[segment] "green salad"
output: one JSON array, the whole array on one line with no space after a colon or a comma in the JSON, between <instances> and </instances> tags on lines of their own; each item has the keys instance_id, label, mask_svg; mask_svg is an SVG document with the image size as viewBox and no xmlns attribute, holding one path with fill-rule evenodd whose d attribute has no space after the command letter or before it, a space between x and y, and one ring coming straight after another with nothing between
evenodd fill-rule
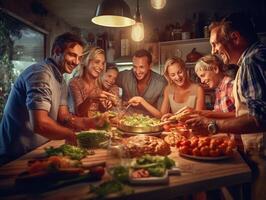
<instances>
[{"instance_id":1,"label":"green salad","mask_svg":"<svg viewBox=\"0 0 266 200\"><path fill-rule=\"evenodd\" d=\"M122 124L127 126L138 127L150 127L157 126L160 122L160 120L155 118L152 118L148 116L140 114L132 114L134 115L126 116L121 120L121 122Z\"/></svg>"},{"instance_id":2,"label":"green salad","mask_svg":"<svg viewBox=\"0 0 266 200\"><path fill-rule=\"evenodd\" d=\"M77 133L77 138L79 146L83 148L107 148L109 143L109 139L110 137L107 131L101 130L92 130L88 131L84 131Z\"/></svg>"},{"instance_id":3,"label":"green salad","mask_svg":"<svg viewBox=\"0 0 266 200\"><path fill-rule=\"evenodd\" d=\"M175 166L175 161L166 156L158 156L144 155L140 157L134 160L133 159L132 168L135 169L144 169L148 171L151 176L159 177L164 175L166 170L166 169L170 169Z\"/></svg>"},{"instance_id":4,"label":"green salad","mask_svg":"<svg viewBox=\"0 0 266 200\"><path fill-rule=\"evenodd\" d=\"M45 151L48 156L55 156L53 155L62 156L66 156L70 158L70 159L79 160L80 160L90 154L92 154L86 150L85 149L70 145L66 144L64 144L59 147L55 148L51 146L52 147L45 148Z\"/></svg>"}]
</instances>

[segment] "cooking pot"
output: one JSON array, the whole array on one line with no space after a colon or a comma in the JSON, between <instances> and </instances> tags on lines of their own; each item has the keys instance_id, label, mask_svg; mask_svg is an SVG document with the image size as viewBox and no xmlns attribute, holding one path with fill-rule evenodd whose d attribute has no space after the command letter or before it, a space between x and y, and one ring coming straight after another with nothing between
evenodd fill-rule
<instances>
[{"instance_id":1,"label":"cooking pot","mask_svg":"<svg viewBox=\"0 0 266 200\"><path fill-rule=\"evenodd\" d=\"M193 48L191 52L188 54L187 54L186 58L186 62L197 62L199 58L200 59L203 55L195 50L197 49L195 48Z\"/></svg>"}]
</instances>

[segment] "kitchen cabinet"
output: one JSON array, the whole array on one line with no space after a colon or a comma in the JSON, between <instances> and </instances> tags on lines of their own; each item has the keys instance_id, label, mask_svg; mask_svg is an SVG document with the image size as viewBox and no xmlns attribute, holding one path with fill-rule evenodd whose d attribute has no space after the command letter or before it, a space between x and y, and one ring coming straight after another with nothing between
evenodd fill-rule
<instances>
[{"instance_id":1,"label":"kitchen cabinet","mask_svg":"<svg viewBox=\"0 0 266 200\"><path fill-rule=\"evenodd\" d=\"M182 58L186 63L186 56L191 52L193 48L197 48L195 50L203 55L210 54L211 52L211 47L209 43L209 38L196 38L198 39L180 40L174 41L160 42L159 45L159 60L160 70L162 74L163 72L163 68L165 61L169 58L173 56L176 56ZM187 63L187 67L189 68L194 67L193 63Z\"/></svg>"},{"instance_id":2,"label":"kitchen cabinet","mask_svg":"<svg viewBox=\"0 0 266 200\"><path fill-rule=\"evenodd\" d=\"M186 66L188 70L188 75L192 81L196 83L200 83L200 81L196 74L195 75L194 67L196 63L194 62L187 62L187 55L191 52L193 48L196 48L196 51L202 54L202 55L206 55L211 53L211 47L209 42L209 38L196 38L198 39L181 40L164 42L160 42L159 45L159 63L160 73L163 74L164 68L164 64L167 59L171 57L176 56L181 58L186 62ZM214 101L215 101L214 90L206 88L204 88L205 92L205 100L206 108L209 109L213 109Z\"/></svg>"}]
</instances>

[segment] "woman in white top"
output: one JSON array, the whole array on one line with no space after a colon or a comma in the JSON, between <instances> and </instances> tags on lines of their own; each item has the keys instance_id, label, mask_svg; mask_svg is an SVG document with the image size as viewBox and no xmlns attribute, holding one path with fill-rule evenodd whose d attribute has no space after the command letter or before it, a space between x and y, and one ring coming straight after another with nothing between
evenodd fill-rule
<instances>
[{"instance_id":1,"label":"woman in white top","mask_svg":"<svg viewBox=\"0 0 266 200\"><path fill-rule=\"evenodd\" d=\"M167 60L164 67L164 77L168 80L168 84L164 90L164 96L162 104L160 111L148 103L144 98L140 97L134 97L127 103L132 104L140 104L144 106L154 117L159 118L163 116L163 120L167 118L184 106L188 106L196 110L200 110L204 109L204 91L201 86L195 84L190 81L187 75L187 72L184 61L182 59L173 57Z\"/></svg>"},{"instance_id":2,"label":"woman in white top","mask_svg":"<svg viewBox=\"0 0 266 200\"><path fill-rule=\"evenodd\" d=\"M163 115L167 113L174 113L178 111L181 107L187 106L195 109L196 110L200 110L204 109L204 90L200 85L192 83L189 78L187 72L184 61L179 58L174 57L167 59L167 60L164 66L164 75L168 82L168 84L164 91L164 97L161 108L161 114Z\"/></svg>"}]
</instances>

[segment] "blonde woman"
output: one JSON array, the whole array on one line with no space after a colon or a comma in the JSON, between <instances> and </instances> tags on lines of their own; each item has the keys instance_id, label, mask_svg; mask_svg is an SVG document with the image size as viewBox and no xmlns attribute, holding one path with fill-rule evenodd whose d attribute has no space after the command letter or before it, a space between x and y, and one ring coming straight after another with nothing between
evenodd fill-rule
<instances>
[{"instance_id":1,"label":"blonde woman","mask_svg":"<svg viewBox=\"0 0 266 200\"><path fill-rule=\"evenodd\" d=\"M80 116L88 116L88 111L99 111L102 109L101 106L102 105L107 108L106 101L99 101L107 97L106 93L101 90L98 85L97 81L100 76L105 70L106 65L105 54L104 50L98 47L86 47L84 51L82 60L78 69L78 73L76 77L72 78L69 83L70 96L73 101L75 113ZM110 104L108 101L108 107Z\"/></svg>"},{"instance_id":2,"label":"blonde woman","mask_svg":"<svg viewBox=\"0 0 266 200\"><path fill-rule=\"evenodd\" d=\"M200 110L204 109L204 92L203 88L199 85L191 82L188 76L184 61L179 58L174 57L167 59L164 68L164 75L168 82L168 84L164 91L164 97L162 105L161 110L162 115L169 113L174 113L185 106L191 107L196 110ZM164 115L163 118L164 118L170 115Z\"/></svg>"}]
</instances>

